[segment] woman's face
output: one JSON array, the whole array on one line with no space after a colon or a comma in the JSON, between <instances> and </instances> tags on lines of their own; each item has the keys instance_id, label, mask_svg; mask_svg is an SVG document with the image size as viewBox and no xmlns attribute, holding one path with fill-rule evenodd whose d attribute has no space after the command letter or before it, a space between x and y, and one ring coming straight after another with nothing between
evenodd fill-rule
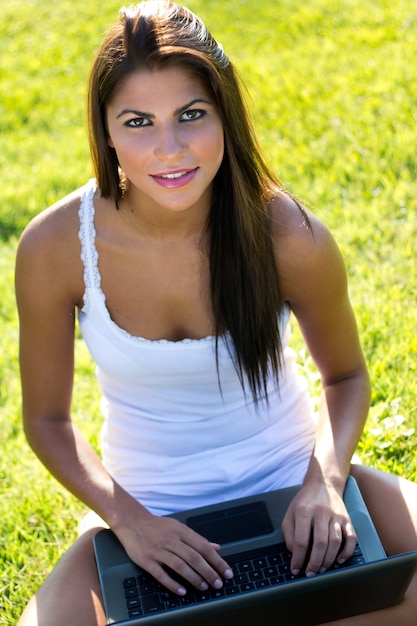
<instances>
[{"instance_id":1,"label":"woman's face","mask_svg":"<svg viewBox=\"0 0 417 626\"><path fill-rule=\"evenodd\" d=\"M116 90L107 108L107 118L109 138L109 145L115 149L120 166L128 180L128 196L140 209L178 212L196 208L204 212L209 210L213 180L222 162L224 151L224 141L223 126L214 101L202 84L192 73L183 67L149 70L141 70L126 77Z\"/></svg>"}]
</instances>

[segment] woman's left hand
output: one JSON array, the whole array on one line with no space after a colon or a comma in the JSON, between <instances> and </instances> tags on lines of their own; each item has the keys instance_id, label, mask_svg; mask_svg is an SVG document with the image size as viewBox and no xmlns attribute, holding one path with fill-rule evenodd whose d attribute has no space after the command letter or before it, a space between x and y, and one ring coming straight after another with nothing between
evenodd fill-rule
<instances>
[{"instance_id":1,"label":"woman's left hand","mask_svg":"<svg viewBox=\"0 0 417 626\"><path fill-rule=\"evenodd\" d=\"M357 537L341 495L337 489L322 482L317 484L304 484L289 506L282 525L287 547L292 554L291 571L296 575L303 569L309 577L326 570L336 561L342 563L352 555L357 541Z\"/></svg>"}]
</instances>

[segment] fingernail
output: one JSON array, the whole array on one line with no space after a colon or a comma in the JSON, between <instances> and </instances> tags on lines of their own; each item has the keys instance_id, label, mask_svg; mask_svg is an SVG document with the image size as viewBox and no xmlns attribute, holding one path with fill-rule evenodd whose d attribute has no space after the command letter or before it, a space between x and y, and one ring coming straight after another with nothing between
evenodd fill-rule
<instances>
[{"instance_id":1,"label":"fingernail","mask_svg":"<svg viewBox=\"0 0 417 626\"><path fill-rule=\"evenodd\" d=\"M206 591L208 588L208 584L204 581L200 584L200 588L202 591Z\"/></svg>"},{"instance_id":2,"label":"fingernail","mask_svg":"<svg viewBox=\"0 0 417 626\"><path fill-rule=\"evenodd\" d=\"M224 577L227 579L229 579L233 578L233 571L230 569L226 569L224 573Z\"/></svg>"},{"instance_id":3,"label":"fingernail","mask_svg":"<svg viewBox=\"0 0 417 626\"><path fill-rule=\"evenodd\" d=\"M316 573L314 572L308 571L310 572L306 572L306 577L312 577L316 575Z\"/></svg>"},{"instance_id":4,"label":"fingernail","mask_svg":"<svg viewBox=\"0 0 417 626\"><path fill-rule=\"evenodd\" d=\"M300 570L298 569L293 569L291 570L293 575L296 576L300 573Z\"/></svg>"},{"instance_id":5,"label":"fingernail","mask_svg":"<svg viewBox=\"0 0 417 626\"><path fill-rule=\"evenodd\" d=\"M213 585L214 588L219 589L223 586L223 582L219 579L215 580L215 581Z\"/></svg>"},{"instance_id":6,"label":"fingernail","mask_svg":"<svg viewBox=\"0 0 417 626\"><path fill-rule=\"evenodd\" d=\"M324 573L326 570L325 566L324 568L323 566L321 569L320 567L319 573Z\"/></svg>"},{"instance_id":7,"label":"fingernail","mask_svg":"<svg viewBox=\"0 0 417 626\"><path fill-rule=\"evenodd\" d=\"M186 589L182 587L179 587L177 590L177 594L182 596L186 595Z\"/></svg>"},{"instance_id":8,"label":"fingernail","mask_svg":"<svg viewBox=\"0 0 417 626\"><path fill-rule=\"evenodd\" d=\"M337 558L337 563L341 565L345 562L346 559L342 558L338 559Z\"/></svg>"}]
</instances>

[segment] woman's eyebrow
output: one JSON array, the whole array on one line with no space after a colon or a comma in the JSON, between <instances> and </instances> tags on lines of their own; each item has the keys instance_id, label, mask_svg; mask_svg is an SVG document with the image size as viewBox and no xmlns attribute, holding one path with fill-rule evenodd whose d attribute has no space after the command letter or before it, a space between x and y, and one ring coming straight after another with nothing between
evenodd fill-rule
<instances>
[{"instance_id":1,"label":"woman's eyebrow","mask_svg":"<svg viewBox=\"0 0 417 626\"><path fill-rule=\"evenodd\" d=\"M201 98L196 98L182 106L178 108L174 111L174 117L180 114L189 108L197 104L201 103L210 105L213 103L208 100ZM132 114L138 117L153 119L155 118L155 115L151 113L142 112L135 109L123 109L118 115L117 113L116 119L118 119L124 115Z\"/></svg>"},{"instance_id":2,"label":"woman's eyebrow","mask_svg":"<svg viewBox=\"0 0 417 626\"><path fill-rule=\"evenodd\" d=\"M138 117L145 118L149 118L153 119L155 116L152 114L143 112L133 109L123 109L118 115L117 113L116 119L118 119L124 115L128 115L126 114L132 115L132 114Z\"/></svg>"},{"instance_id":3,"label":"woman's eyebrow","mask_svg":"<svg viewBox=\"0 0 417 626\"><path fill-rule=\"evenodd\" d=\"M180 107L174 111L174 116L178 115L194 105L199 103L211 105L212 103L211 101L201 98L195 98L183 106Z\"/></svg>"}]
</instances>

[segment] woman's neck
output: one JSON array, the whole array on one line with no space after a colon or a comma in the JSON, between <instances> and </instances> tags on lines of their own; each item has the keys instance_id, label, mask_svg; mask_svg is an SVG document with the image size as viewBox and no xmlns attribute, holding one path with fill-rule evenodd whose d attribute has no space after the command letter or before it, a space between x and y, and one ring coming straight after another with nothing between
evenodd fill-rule
<instances>
[{"instance_id":1,"label":"woman's neck","mask_svg":"<svg viewBox=\"0 0 417 626\"><path fill-rule=\"evenodd\" d=\"M177 211L158 205L150 200L136 199L133 193L127 191L119 204L119 211L125 218L130 226L145 237L153 239L201 239L206 231L211 199L211 194L203 198L195 205Z\"/></svg>"}]
</instances>

